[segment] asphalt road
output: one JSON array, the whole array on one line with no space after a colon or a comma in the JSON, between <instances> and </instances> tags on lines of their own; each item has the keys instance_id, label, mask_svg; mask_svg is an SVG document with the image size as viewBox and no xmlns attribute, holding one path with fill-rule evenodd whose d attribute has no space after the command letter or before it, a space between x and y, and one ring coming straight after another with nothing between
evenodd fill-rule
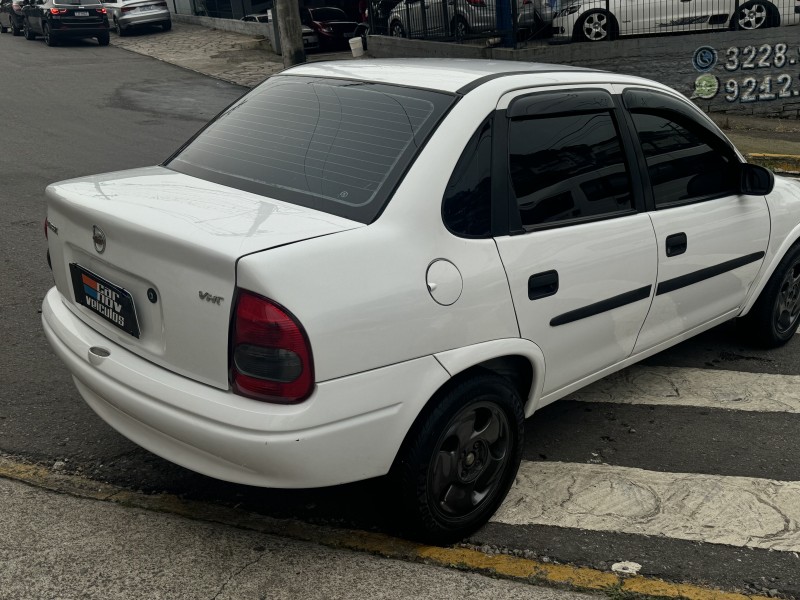
<instances>
[{"instance_id":1,"label":"asphalt road","mask_svg":"<svg viewBox=\"0 0 800 600\"><path fill-rule=\"evenodd\" d=\"M52 282L45 258L43 190L48 183L77 176L159 163L213 116L245 90L116 48L81 42L58 48L2 34L0 48L4 71L0 85L0 279L3 283L0 304L0 453L32 460L55 469L147 492L165 491L188 498L212 501L277 516L398 533L387 511L388 493L379 480L322 490L284 491L257 489L216 481L177 467L136 447L105 425L80 399L66 371L48 348L40 327L40 302ZM706 474L800 481L800 414L776 412L743 412L714 408L609 404L566 400L542 410L528 423L525 459L533 463L598 463L668 473ZM737 547L668 537L537 524L513 525L492 523L470 541L478 546L523 552L563 562L607 568L617 560L638 560L649 575L762 593L771 590L800 597L800 560L790 552L771 552L763 548ZM648 360L648 365L784 375L800 375L800 339L772 352L742 345L734 325L725 325Z\"/></svg>"}]
</instances>

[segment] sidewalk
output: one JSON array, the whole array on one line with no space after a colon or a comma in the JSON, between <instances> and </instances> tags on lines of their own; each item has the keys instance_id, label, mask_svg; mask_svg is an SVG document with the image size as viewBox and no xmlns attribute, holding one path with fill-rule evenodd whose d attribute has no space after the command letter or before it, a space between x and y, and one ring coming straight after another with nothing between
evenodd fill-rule
<instances>
[{"instance_id":1,"label":"sidewalk","mask_svg":"<svg viewBox=\"0 0 800 600\"><path fill-rule=\"evenodd\" d=\"M213 523L51 492L6 479L0 479L0 532L0 600L56 599L63 600L167 599L172 600L198 598L268 600L292 599L319 600L349 599L482 600L598 600L598 596L551 589L434 566L389 559Z\"/></svg>"}]
</instances>

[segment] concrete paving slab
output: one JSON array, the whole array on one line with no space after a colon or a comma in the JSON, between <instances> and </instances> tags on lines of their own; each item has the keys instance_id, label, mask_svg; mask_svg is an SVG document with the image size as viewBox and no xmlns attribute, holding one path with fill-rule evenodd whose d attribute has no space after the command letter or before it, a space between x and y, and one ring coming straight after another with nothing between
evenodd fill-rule
<instances>
[{"instance_id":1,"label":"concrete paving slab","mask_svg":"<svg viewBox=\"0 0 800 600\"><path fill-rule=\"evenodd\" d=\"M325 600L345 598L441 600L469 598L476 599L596 600L598 596L551 589L433 566L394 560L217 524L46 491L4 478L0 481L0 599L17 600L56 598L60 600L121 599L286 599Z\"/></svg>"}]
</instances>

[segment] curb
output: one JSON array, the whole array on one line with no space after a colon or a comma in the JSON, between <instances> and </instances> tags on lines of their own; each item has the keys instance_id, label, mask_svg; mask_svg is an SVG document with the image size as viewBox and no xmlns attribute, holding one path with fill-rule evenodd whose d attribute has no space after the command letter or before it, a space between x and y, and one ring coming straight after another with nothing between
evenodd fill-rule
<instances>
[{"instance_id":1,"label":"curb","mask_svg":"<svg viewBox=\"0 0 800 600\"><path fill-rule=\"evenodd\" d=\"M765 153L750 153L744 155L748 162L766 167L778 174L793 175L800 175L800 156L794 155L773 154Z\"/></svg>"},{"instance_id":2,"label":"curb","mask_svg":"<svg viewBox=\"0 0 800 600\"><path fill-rule=\"evenodd\" d=\"M771 600L764 596L747 595L689 584L677 584L643 576L625 576L589 568L549 563L507 555L490 555L470 548L429 546L378 533L327 527L291 520L283 520L204 502L184 500L172 494L149 495L79 476L55 473L43 467L0 455L0 477L56 492L82 498L115 503L125 506L171 514L195 520L207 521L268 534L396 559L473 572L534 584L583 591L602 592L614 597L624 594L631 597L640 596L696 600Z\"/></svg>"}]
</instances>

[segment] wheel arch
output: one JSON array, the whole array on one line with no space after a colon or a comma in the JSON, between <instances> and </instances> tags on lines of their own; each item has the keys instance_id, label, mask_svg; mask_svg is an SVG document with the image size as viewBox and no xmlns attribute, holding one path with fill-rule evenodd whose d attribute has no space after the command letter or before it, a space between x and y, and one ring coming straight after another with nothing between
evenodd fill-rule
<instances>
[{"instance_id":1,"label":"wheel arch","mask_svg":"<svg viewBox=\"0 0 800 600\"><path fill-rule=\"evenodd\" d=\"M777 250L772 254L768 264L762 266L757 285L752 289L750 294L746 301L742 310L739 315L741 317L747 315L760 296L775 271L777 267L789 251L800 244L800 225L797 225L786 237Z\"/></svg>"},{"instance_id":2,"label":"wheel arch","mask_svg":"<svg viewBox=\"0 0 800 600\"><path fill-rule=\"evenodd\" d=\"M545 369L545 357L539 346L532 342L521 338L495 340L444 352L434 355L439 362L452 377L432 398L439 394L445 386L452 385L453 380L459 380L476 371L489 371L508 379L514 384L522 399L526 418L532 415L537 407L537 403L542 393Z\"/></svg>"}]
</instances>

